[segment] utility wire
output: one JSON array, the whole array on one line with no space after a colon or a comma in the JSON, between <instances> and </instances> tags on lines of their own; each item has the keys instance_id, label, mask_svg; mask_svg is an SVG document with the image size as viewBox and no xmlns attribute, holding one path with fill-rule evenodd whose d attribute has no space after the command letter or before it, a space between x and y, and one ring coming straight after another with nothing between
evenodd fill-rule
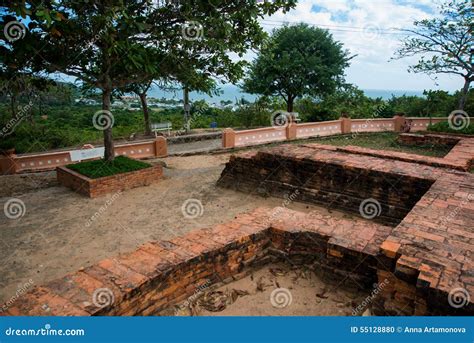
<instances>
[{"instance_id":1,"label":"utility wire","mask_svg":"<svg viewBox=\"0 0 474 343\"><path fill-rule=\"evenodd\" d=\"M261 22L263 25L278 26L283 26L287 24L293 24L304 23L313 26L326 28L331 31L342 32L349 32L358 33L373 32L378 34L393 35L408 35L403 30L396 28L379 28L376 26L359 27L335 25L315 24L302 21L284 21L268 20L264 20Z\"/></svg>"}]
</instances>

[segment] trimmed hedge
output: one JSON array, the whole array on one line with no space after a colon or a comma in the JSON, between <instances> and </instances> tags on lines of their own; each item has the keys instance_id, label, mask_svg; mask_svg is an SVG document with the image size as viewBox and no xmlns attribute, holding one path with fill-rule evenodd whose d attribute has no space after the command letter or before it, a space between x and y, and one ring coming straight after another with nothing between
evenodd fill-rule
<instances>
[{"instance_id":1,"label":"trimmed hedge","mask_svg":"<svg viewBox=\"0 0 474 343\"><path fill-rule=\"evenodd\" d=\"M143 169L151 167L151 165L147 163L129 158L124 156L117 156L113 161L109 162L102 160L104 159L83 162L67 165L67 169L68 168L77 172L83 175L93 179L129 172Z\"/></svg>"}]
</instances>

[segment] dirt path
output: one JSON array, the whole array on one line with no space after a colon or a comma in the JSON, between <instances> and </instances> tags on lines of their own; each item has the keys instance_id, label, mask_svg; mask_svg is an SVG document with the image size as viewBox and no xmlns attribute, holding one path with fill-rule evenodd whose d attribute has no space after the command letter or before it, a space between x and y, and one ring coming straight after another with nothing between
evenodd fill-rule
<instances>
[{"instance_id":1,"label":"dirt path","mask_svg":"<svg viewBox=\"0 0 474 343\"><path fill-rule=\"evenodd\" d=\"M1 208L13 196L24 202L26 211L21 219L8 219L2 212L0 218L1 237L0 244L0 303L13 297L21 285L31 280L34 285L38 285L122 252L132 251L138 246L150 240L167 239L196 228L202 228L228 221L239 213L251 210L259 206L282 206L282 199L252 196L224 189L216 188L215 184L229 155L198 155L186 157L173 157L162 159L167 165L165 169L165 179L150 186L129 190L115 196L111 195L95 199L86 198L56 184L54 172L24 175L0 176L0 204ZM203 215L195 219L187 219L182 212L182 203L191 198L199 200L203 206ZM314 210L318 207L294 203L288 207L300 210Z\"/></svg>"},{"instance_id":2,"label":"dirt path","mask_svg":"<svg viewBox=\"0 0 474 343\"><path fill-rule=\"evenodd\" d=\"M195 152L205 152L217 149L222 147L222 139L213 139L211 140L206 140L174 144L168 144L168 154L177 154Z\"/></svg>"}]
</instances>

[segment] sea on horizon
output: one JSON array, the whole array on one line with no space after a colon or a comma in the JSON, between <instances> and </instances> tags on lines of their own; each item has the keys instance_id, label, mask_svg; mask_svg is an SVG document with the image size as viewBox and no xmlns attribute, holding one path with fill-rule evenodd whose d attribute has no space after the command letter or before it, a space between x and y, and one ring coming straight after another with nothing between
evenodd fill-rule
<instances>
[{"instance_id":1,"label":"sea on horizon","mask_svg":"<svg viewBox=\"0 0 474 343\"><path fill-rule=\"evenodd\" d=\"M230 100L235 102L237 100L243 98L249 101L253 101L258 97L255 95L246 93L241 91L240 87L230 84L220 85L221 94L219 95L210 96L204 93L192 92L190 94L191 101L199 100L203 99L211 103L217 103L223 100ZM365 95L371 98L381 98L385 100L391 99L392 95L399 96L405 95L410 96L418 96L423 97L423 91L406 90L361 89L364 91ZM148 94L150 97L159 98L165 98L169 99L171 98L179 100L183 98L182 90L170 91L166 91L157 87L152 87Z\"/></svg>"}]
</instances>

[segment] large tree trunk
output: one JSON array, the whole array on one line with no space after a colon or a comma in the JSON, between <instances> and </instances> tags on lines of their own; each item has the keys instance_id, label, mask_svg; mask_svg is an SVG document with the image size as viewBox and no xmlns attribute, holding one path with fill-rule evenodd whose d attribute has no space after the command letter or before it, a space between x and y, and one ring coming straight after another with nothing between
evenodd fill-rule
<instances>
[{"instance_id":1,"label":"large tree trunk","mask_svg":"<svg viewBox=\"0 0 474 343\"><path fill-rule=\"evenodd\" d=\"M17 116L17 110L16 101L16 97L17 96L13 95L11 97L11 106L12 118L16 118Z\"/></svg>"},{"instance_id":2,"label":"large tree trunk","mask_svg":"<svg viewBox=\"0 0 474 343\"><path fill-rule=\"evenodd\" d=\"M139 94L139 98L140 98L142 109L144 117L145 131L145 135L151 135L151 124L149 115L149 111L147 103L147 96L146 92L144 93Z\"/></svg>"},{"instance_id":3,"label":"large tree trunk","mask_svg":"<svg viewBox=\"0 0 474 343\"><path fill-rule=\"evenodd\" d=\"M294 112L293 111L294 98L292 96L288 96L287 105L287 112L292 113L290 112Z\"/></svg>"},{"instance_id":4,"label":"large tree trunk","mask_svg":"<svg viewBox=\"0 0 474 343\"><path fill-rule=\"evenodd\" d=\"M102 108L104 112L103 115L108 117L106 122L111 124L106 124L104 131L104 145L105 149L104 156L105 161L113 161L115 155L114 148L114 144L112 134L112 127L111 123L113 123L113 119L111 116L110 107L111 109L111 99L112 89L104 89L102 95Z\"/></svg>"},{"instance_id":5,"label":"large tree trunk","mask_svg":"<svg viewBox=\"0 0 474 343\"><path fill-rule=\"evenodd\" d=\"M190 129L190 114L189 95L189 89L185 86L183 89L183 93L184 111L184 122L185 132L188 133L189 133Z\"/></svg>"},{"instance_id":6,"label":"large tree trunk","mask_svg":"<svg viewBox=\"0 0 474 343\"><path fill-rule=\"evenodd\" d=\"M465 81L463 88L461 92L461 97L459 100L458 109L460 110L464 110L465 105L467 98L468 93L471 80L469 80L471 79L467 77L466 76Z\"/></svg>"}]
</instances>

